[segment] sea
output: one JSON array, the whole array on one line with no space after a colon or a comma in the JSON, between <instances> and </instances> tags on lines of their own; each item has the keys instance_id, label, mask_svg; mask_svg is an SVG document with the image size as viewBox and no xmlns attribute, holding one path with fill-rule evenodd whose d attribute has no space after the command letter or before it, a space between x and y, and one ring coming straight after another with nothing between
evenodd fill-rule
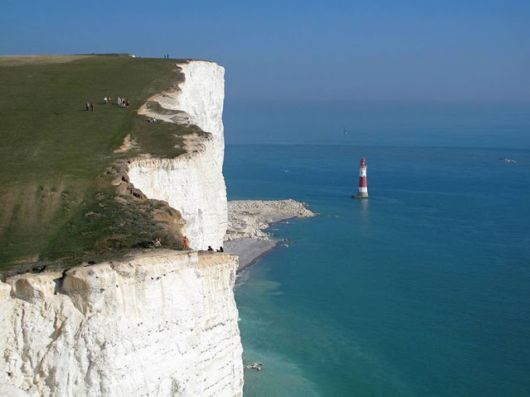
<instances>
[{"instance_id":1,"label":"sea","mask_svg":"<svg viewBox=\"0 0 530 397\"><path fill-rule=\"evenodd\" d=\"M395 146L342 144L227 145L224 170L230 199L296 199L304 202L320 215L314 218L288 221L273 225L270 231L283 243L238 276L236 291L245 364L263 363L263 371L245 370L245 393L246 397L285 396L530 396L530 149L524 148L459 147L454 141L449 147L405 144ZM361 157L367 157L369 200L352 200L358 186L358 164ZM511 142L517 142L517 135L510 135ZM489 135L491 143L499 137Z\"/></svg>"}]
</instances>

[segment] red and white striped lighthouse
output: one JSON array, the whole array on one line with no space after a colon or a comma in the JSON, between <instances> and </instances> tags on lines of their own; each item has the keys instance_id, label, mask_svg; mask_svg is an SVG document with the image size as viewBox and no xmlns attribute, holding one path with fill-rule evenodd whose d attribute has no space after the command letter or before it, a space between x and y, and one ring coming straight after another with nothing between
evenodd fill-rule
<instances>
[{"instance_id":1,"label":"red and white striped lighthouse","mask_svg":"<svg viewBox=\"0 0 530 397\"><path fill-rule=\"evenodd\" d=\"M358 192L355 198L360 199L367 199L368 197L367 180L367 165L366 160L365 158L361 158L360 162L359 171L359 185Z\"/></svg>"}]
</instances>

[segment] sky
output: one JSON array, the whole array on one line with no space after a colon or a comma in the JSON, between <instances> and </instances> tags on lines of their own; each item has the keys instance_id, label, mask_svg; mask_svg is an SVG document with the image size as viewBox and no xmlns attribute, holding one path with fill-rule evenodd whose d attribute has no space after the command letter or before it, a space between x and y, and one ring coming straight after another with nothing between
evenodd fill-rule
<instances>
[{"instance_id":1,"label":"sky","mask_svg":"<svg viewBox=\"0 0 530 397\"><path fill-rule=\"evenodd\" d=\"M214 60L226 67L227 97L233 102L260 101L400 101L409 102L442 101L530 102L530 0L476 0L407 1L403 0L323 1L144 1L2 0L0 7L0 54L50 54L105 52L128 52L143 56L161 56L166 53L176 57Z\"/></svg>"}]
</instances>

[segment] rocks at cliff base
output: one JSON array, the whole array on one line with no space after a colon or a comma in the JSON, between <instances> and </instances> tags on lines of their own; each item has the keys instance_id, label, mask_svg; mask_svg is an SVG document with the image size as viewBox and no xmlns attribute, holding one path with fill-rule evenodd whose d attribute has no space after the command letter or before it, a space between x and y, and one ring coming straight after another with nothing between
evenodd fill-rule
<instances>
[{"instance_id":1,"label":"rocks at cliff base","mask_svg":"<svg viewBox=\"0 0 530 397\"><path fill-rule=\"evenodd\" d=\"M317 215L307 208L305 204L291 199L285 200L266 201L264 200L241 200L228 202L228 226L224 244L226 252L239 256L239 271L253 264L264 254L275 247L280 242L271 237L265 230L273 223L283 221L294 218L305 218Z\"/></svg>"},{"instance_id":2,"label":"rocks at cliff base","mask_svg":"<svg viewBox=\"0 0 530 397\"><path fill-rule=\"evenodd\" d=\"M243 238L268 239L271 237L265 231L270 225L270 224L293 218L305 218L317 215L307 208L304 203L299 202L292 199L286 200L240 200L228 202L228 226L225 238L228 241Z\"/></svg>"}]
</instances>

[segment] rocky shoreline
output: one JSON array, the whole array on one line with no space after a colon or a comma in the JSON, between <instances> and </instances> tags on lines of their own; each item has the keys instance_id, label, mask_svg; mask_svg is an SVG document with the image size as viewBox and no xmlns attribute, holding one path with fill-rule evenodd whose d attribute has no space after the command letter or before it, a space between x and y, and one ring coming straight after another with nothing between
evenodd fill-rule
<instances>
[{"instance_id":1,"label":"rocky shoreline","mask_svg":"<svg viewBox=\"0 0 530 397\"><path fill-rule=\"evenodd\" d=\"M224 244L226 252L239 256L239 271L255 263L258 259L277 246L280 241L273 238L266 230L273 224L295 218L307 218L317 215L307 208L304 203L289 199L287 200L237 200L228 202L228 227Z\"/></svg>"}]
</instances>

